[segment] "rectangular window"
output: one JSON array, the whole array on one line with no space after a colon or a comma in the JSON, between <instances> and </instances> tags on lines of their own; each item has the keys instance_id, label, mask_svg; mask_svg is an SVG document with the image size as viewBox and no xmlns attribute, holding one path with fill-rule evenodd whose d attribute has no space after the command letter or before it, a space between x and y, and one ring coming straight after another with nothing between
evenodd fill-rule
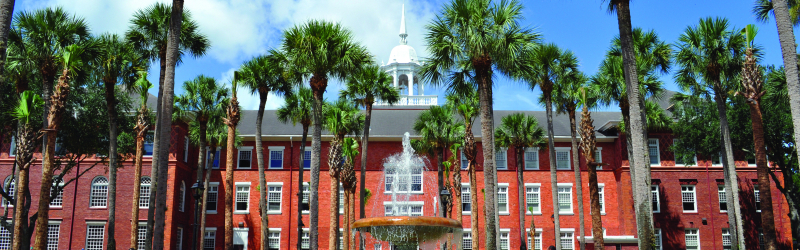
<instances>
[{"instance_id":1,"label":"rectangular window","mask_svg":"<svg viewBox=\"0 0 800 250\"><path fill-rule=\"evenodd\" d=\"M308 213L310 208L309 203L310 192L309 185L305 183L303 185L301 208L301 211L304 213Z\"/></svg>"},{"instance_id":2,"label":"rectangular window","mask_svg":"<svg viewBox=\"0 0 800 250\"><path fill-rule=\"evenodd\" d=\"M722 157L723 157L721 152L718 152L718 156L716 157L712 157L711 160L712 161L712 165L722 165Z\"/></svg>"},{"instance_id":3,"label":"rectangular window","mask_svg":"<svg viewBox=\"0 0 800 250\"><path fill-rule=\"evenodd\" d=\"M216 214L217 210L218 196L218 183L210 183L208 189L208 191L206 203L206 207L207 213Z\"/></svg>"},{"instance_id":4,"label":"rectangular window","mask_svg":"<svg viewBox=\"0 0 800 250\"><path fill-rule=\"evenodd\" d=\"M599 198L599 202L601 207L601 214L605 214L605 210L604 193L604 184L599 184L598 187Z\"/></svg>"},{"instance_id":5,"label":"rectangular window","mask_svg":"<svg viewBox=\"0 0 800 250\"><path fill-rule=\"evenodd\" d=\"M344 192L343 187L340 182L338 192L339 190L339 196L338 194L339 199L338 210L340 214L343 214L344 208Z\"/></svg>"},{"instance_id":6,"label":"rectangular window","mask_svg":"<svg viewBox=\"0 0 800 250\"><path fill-rule=\"evenodd\" d=\"M652 209L655 214L656 213L660 212L660 197L659 192L660 194L660 189L658 185L651 185L651 189Z\"/></svg>"},{"instance_id":7,"label":"rectangular window","mask_svg":"<svg viewBox=\"0 0 800 250\"><path fill-rule=\"evenodd\" d=\"M13 175L10 175L6 180L3 187L5 189L7 194L11 197L15 197L15 180ZM4 198L3 199L3 205L7 207L13 207L14 203L11 201Z\"/></svg>"},{"instance_id":8,"label":"rectangular window","mask_svg":"<svg viewBox=\"0 0 800 250\"><path fill-rule=\"evenodd\" d=\"M460 158L461 168L462 170L466 170L468 167L469 162L466 157L462 149L460 152Z\"/></svg>"},{"instance_id":9,"label":"rectangular window","mask_svg":"<svg viewBox=\"0 0 800 250\"><path fill-rule=\"evenodd\" d=\"M533 184L525 184L526 194L526 213L531 215L531 210L535 214L541 214L540 197L540 184L537 183Z\"/></svg>"},{"instance_id":10,"label":"rectangular window","mask_svg":"<svg viewBox=\"0 0 800 250\"><path fill-rule=\"evenodd\" d=\"M304 228L303 231L301 238L301 248L302 250L306 250L310 249L310 232L308 228Z\"/></svg>"},{"instance_id":11,"label":"rectangular window","mask_svg":"<svg viewBox=\"0 0 800 250\"><path fill-rule=\"evenodd\" d=\"M11 234L9 230L8 230L4 227L0 227L0 249L11 249Z\"/></svg>"},{"instance_id":12,"label":"rectangular window","mask_svg":"<svg viewBox=\"0 0 800 250\"><path fill-rule=\"evenodd\" d=\"M137 250L143 250L145 249L146 233L146 225L138 225L137 228Z\"/></svg>"},{"instance_id":13,"label":"rectangular window","mask_svg":"<svg viewBox=\"0 0 800 250\"><path fill-rule=\"evenodd\" d=\"M14 157L16 153L16 143L15 138L13 135L11 138L10 145L9 156Z\"/></svg>"},{"instance_id":14,"label":"rectangular window","mask_svg":"<svg viewBox=\"0 0 800 250\"><path fill-rule=\"evenodd\" d=\"M567 170L571 169L570 158L570 153L569 149L556 149L556 156L557 170Z\"/></svg>"},{"instance_id":15,"label":"rectangular window","mask_svg":"<svg viewBox=\"0 0 800 250\"><path fill-rule=\"evenodd\" d=\"M595 162L598 163L602 163L602 148L600 147L598 147L595 152L594 158L595 156ZM601 170L602 169L602 165L597 165L596 168L597 170Z\"/></svg>"},{"instance_id":16,"label":"rectangular window","mask_svg":"<svg viewBox=\"0 0 800 250\"><path fill-rule=\"evenodd\" d=\"M462 245L462 249L465 250L471 250L473 249L473 245L472 236L471 232L463 232Z\"/></svg>"},{"instance_id":17,"label":"rectangular window","mask_svg":"<svg viewBox=\"0 0 800 250\"><path fill-rule=\"evenodd\" d=\"M760 213L761 211L761 207L760 194L759 185L753 185L754 194L754 198L755 204L756 212Z\"/></svg>"},{"instance_id":18,"label":"rectangular window","mask_svg":"<svg viewBox=\"0 0 800 250\"><path fill-rule=\"evenodd\" d=\"M203 238L203 249L206 250L213 250L215 249L216 229L217 228L206 228L205 231Z\"/></svg>"},{"instance_id":19,"label":"rectangular window","mask_svg":"<svg viewBox=\"0 0 800 250\"><path fill-rule=\"evenodd\" d=\"M417 202L409 201L399 205L396 208L392 206L391 202L384 202L385 216L423 216L423 210L424 202Z\"/></svg>"},{"instance_id":20,"label":"rectangular window","mask_svg":"<svg viewBox=\"0 0 800 250\"><path fill-rule=\"evenodd\" d=\"M219 166L220 158L220 148L218 147L214 153L213 162L211 165L213 169L219 169L220 165ZM208 146L206 149L206 159L208 160L211 156L212 153L211 152ZM208 169L208 167L205 168Z\"/></svg>"},{"instance_id":21,"label":"rectangular window","mask_svg":"<svg viewBox=\"0 0 800 250\"><path fill-rule=\"evenodd\" d=\"M385 192L388 193L396 192L399 193L422 193L423 181L423 171L422 167L416 167L412 169L410 175L400 175L391 167L389 167L384 170L385 172Z\"/></svg>"},{"instance_id":22,"label":"rectangular window","mask_svg":"<svg viewBox=\"0 0 800 250\"><path fill-rule=\"evenodd\" d=\"M654 234L655 238L654 245L654 250L662 250L662 243L661 230L658 228L654 228Z\"/></svg>"},{"instance_id":23,"label":"rectangular window","mask_svg":"<svg viewBox=\"0 0 800 250\"><path fill-rule=\"evenodd\" d=\"M681 189L683 208L683 212L697 212L696 195L695 185L683 185L682 184Z\"/></svg>"},{"instance_id":24,"label":"rectangular window","mask_svg":"<svg viewBox=\"0 0 800 250\"><path fill-rule=\"evenodd\" d=\"M104 224L91 224L87 226L87 234L86 239L85 250L102 250L103 246L105 226Z\"/></svg>"},{"instance_id":25,"label":"rectangular window","mask_svg":"<svg viewBox=\"0 0 800 250\"><path fill-rule=\"evenodd\" d=\"M240 169L250 169L251 167L252 155L252 147L240 147L239 150L238 160L238 164L237 168Z\"/></svg>"},{"instance_id":26,"label":"rectangular window","mask_svg":"<svg viewBox=\"0 0 800 250\"><path fill-rule=\"evenodd\" d=\"M268 213L273 214L281 214L282 189L282 183L268 183Z\"/></svg>"},{"instance_id":27,"label":"rectangular window","mask_svg":"<svg viewBox=\"0 0 800 250\"><path fill-rule=\"evenodd\" d=\"M182 246L183 240L183 229L182 227L178 227L177 230L176 248L178 250L183 250Z\"/></svg>"},{"instance_id":28,"label":"rectangular window","mask_svg":"<svg viewBox=\"0 0 800 250\"><path fill-rule=\"evenodd\" d=\"M188 162L189 143L189 139L188 137L184 137L184 145L183 156L183 160L184 162Z\"/></svg>"},{"instance_id":29,"label":"rectangular window","mask_svg":"<svg viewBox=\"0 0 800 250\"><path fill-rule=\"evenodd\" d=\"M534 250L542 250L542 237L541 232L535 232L533 242L531 242L530 234L530 229L527 230L528 236L527 235L528 241L528 248ZM541 230L536 230L539 231Z\"/></svg>"},{"instance_id":30,"label":"rectangular window","mask_svg":"<svg viewBox=\"0 0 800 250\"><path fill-rule=\"evenodd\" d=\"M719 202L720 212L727 212L727 200L725 186L723 185L718 185L718 196Z\"/></svg>"},{"instance_id":31,"label":"rectangular window","mask_svg":"<svg viewBox=\"0 0 800 250\"><path fill-rule=\"evenodd\" d=\"M235 195L235 212L241 213L245 213L249 212L249 205L250 187L250 183L235 183L236 190Z\"/></svg>"},{"instance_id":32,"label":"rectangular window","mask_svg":"<svg viewBox=\"0 0 800 250\"><path fill-rule=\"evenodd\" d=\"M508 193L508 183L498 183L498 192L497 196L498 206L498 210L501 215L507 215L509 214Z\"/></svg>"},{"instance_id":33,"label":"rectangular window","mask_svg":"<svg viewBox=\"0 0 800 250\"><path fill-rule=\"evenodd\" d=\"M525 165L525 169L528 170L537 170L539 169L539 165L538 148L534 147L535 148L526 148L524 155Z\"/></svg>"},{"instance_id":34,"label":"rectangular window","mask_svg":"<svg viewBox=\"0 0 800 250\"><path fill-rule=\"evenodd\" d=\"M732 242L730 232L728 228L723 228L722 231L722 243L723 249L731 249L732 245Z\"/></svg>"},{"instance_id":35,"label":"rectangular window","mask_svg":"<svg viewBox=\"0 0 800 250\"><path fill-rule=\"evenodd\" d=\"M280 232L278 231L274 231L270 230L269 232L268 239L268 249L271 250L279 250L280 248Z\"/></svg>"},{"instance_id":36,"label":"rectangular window","mask_svg":"<svg viewBox=\"0 0 800 250\"><path fill-rule=\"evenodd\" d=\"M574 248L574 232L563 232L562 230L561 234L560 239L562 247L563 250L573 250Z\"/></svg>"},{"instance_id":37,"label":"rectangular window","mask_svg":"<svg viewBox=\"0 0 800 250\"><path fill-rule=\"evenodd\" d=\"M558 208L559 214L572 214L572 184L558 184L557 196L558 202Z\"/></svg>"},{"instance_id":38,"label":"rectangular window","mask_svg":"<svg viewBox=\"0 0 800 250\"><path fill-rule=\"evenodd\" d=\"M144 142L143 155L146 156L150 156L150 158L153 154L154 136L154 131L148 131L144 138Z\"/></svg>"},{"instance_id":39,"label":"rectangular window","mask_svg":"<svg viewBox=\"0 0 800 250\"><path fill-rule=\"evenodd\" d=\"M63 188L64 184L59 182L58 187L55 184L51 189L51 196L54 196L50 204L50 207L62 207L63 203ZM58 189L58 193L54 195L55 190Z\"/></svg>"},{"instance_id":40,"label":"rectangular window","mask_svg":"<svg viewBox=\"0 0 800 250\"><path fill-rule=\"evenodd\" d=\"M648 152L650 159L650 165L660 165L659 144L659 140L654 138L649 138L648 141Z\"/></svg>"},{"instance_id":41,"label":"rectangular window","mask_svg":"<svg viewBox=\"0 0 800 250\"><path fill-rule=\"evenodd\" d=\"M48 225L47 238L47 242L46 249L49 250L58 250L59 237L60 225L59 223L49 223Z\"/></svg>"},{"instance_id":42,"label":"rectangular window","mask_svg":"<svg viewBox=\"0 0 800 250\"><path fill-rule=\"evenodd\" d=\"M507 149L505 148L501 148L496 150L496 156L495 160L497 169L501 170L505 170L508 169L507 162Z\"/></svg>"},{"instance_id":43,"label":"rectangular window","mask_svg":"<svg viewBox=\"0 0 800 250\"><path fill-rule=\"evenodd\" d=\"M471 192L470 187L468 183L462 183L461 191L462 211L465 215L467 215L471 214L471 204L472 206L471 199Z\"/></svg>"},{"instance_id":44,"label":"rectangular window","mask_svg":"<svg viewBox=\"0 0 800 250\"><path fill-rule=\"evenodd\" d=\"M283 152L285 147L279 146L281 147L269 147L269 153L270 151L269 158L269 168L272 169L282 169L283 167Z\"/></svg>"},{"instance_id":45,"label":"rectangular window","mask_svg":"<svg viewBox=\"0 0 800 250\"><path fill-rule=\"evenodd\" d=\"M685 229L685 242L686 248L687 250L694 249L698 249L700 248L699 239L699 230L697 229Z\"/></svg>"},{"instance_id":46,"label":"rectangular window","mask_svg":"<svg viewBox=\"0 0 800 250\"><path fill-rule=\"evenodd\" d=\"M678 156L680 155L675 154L674 159L675 157L675 162L676 166L692 166L696 165L697 158L695 155L694 157L692 161L693 162L685 162ZM673 146L677 144L679 140L677 139L673 139Z\"/></svg>"},{"instance_id":47,"label":"rectangular window","mask_svg":"<svg viewBox=\"0 0 800 250\"><path fill-rule=\"evenodd\" d=\"M311 150L310 148L306 148L304 153L303 160L303 167L306 169L310 169L311 163Z\"/></svg>"},{"instance_id":48,"label":"rectangular window","mask_svg":"<svg viewBox=\"0 0 800 250\"><path fill-rule=\"evenodd\" d=\"M506 232L501 231L499 236L500 240L500 249L503 250L508 250L510 249L509 244L509 235L510 233L506 231Z\"/></svg>"},{"instance_id":49,"label":"rectangular window","mask_svg":"<svg viewBox=\"0 0 800 250\"><path fill-rule=\"evenodd\" d=\"M149 201L151 194L151 180L148 176L143 176L140 180L140 186L139 203L139 207L145 209L149 208Z\"/></svg>"}]
</instances>

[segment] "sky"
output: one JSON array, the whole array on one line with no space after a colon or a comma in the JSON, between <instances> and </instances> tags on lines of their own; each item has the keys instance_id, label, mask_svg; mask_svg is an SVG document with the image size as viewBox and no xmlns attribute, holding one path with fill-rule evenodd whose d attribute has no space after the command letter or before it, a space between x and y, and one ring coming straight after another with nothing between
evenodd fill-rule
<instances>
[{"instance_id":1,"label":"sky","mask_svg":"<svg viewBox=\"0 0 800 250\"><path fill-rule=\"evenodd\" d=\"M193 0L185 2L185 7L199 25L199 31L210 39L211 47L204 56L197 58L185 58L176 71L176 95L182 94L182 83L203 74L227 84L235 70L248 60L280 45L283 31L313 18L338 22L352 31L355 40L366 46L379 62L387 61L392 48L399 44L400 7L405 4L408 45L413 46L422 61L428 55L424 41L425 27L450 0ZM603 0L525 0L521 24L541 34L544 42L557 44L561 48L571 50L580 60L579 69L588 75L594 75L618 30L616 15L608 14ZM763 48L762 65L782 65L782 60L776 26L773 19L763 23L757 21L751 11L755 0L682 0L664 1L638 0L631 3L632 26L655 31L661 40L673 45L688 26L698 25L700 18L713 17L728 18L731 28L741 29L748 24L755 24L760 28L755 42ZM122 35L129 27L132 14L157 2L172 2L147 0L126 1L110 0L39 0L35 1L16 1L15 13L59 6L86 20L93 34L115 33ZM531 90L526 83L498 77L494 91L495 110L545 110L538 100L541 93L538 89ZM239 100L244 109L257 109L258 99L247 91L239 90ZM329 81L326 98L335 99L343 86L340 81ZM671 73L661 76L667 90L679 91ZM283 104L282 96L269 95L267 109L276 109ZM438 95L442 103L445 93L438 87L425 86L425 95ZM158 83L157 62L148 77L151 82ZM615 111L616 107L607 107L602 110Z\"/></svg>"}]
</instances>

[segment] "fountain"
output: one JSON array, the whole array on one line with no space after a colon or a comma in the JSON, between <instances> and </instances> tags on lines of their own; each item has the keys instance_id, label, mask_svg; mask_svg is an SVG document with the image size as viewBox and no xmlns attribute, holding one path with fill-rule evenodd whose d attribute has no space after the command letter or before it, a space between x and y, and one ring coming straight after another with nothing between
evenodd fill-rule
<instances>
[{"instance_id":1,"label":"fountain","mask_svg":"<svg viewBox=\"0 0 800 250\"><path fill-rule=\"evenodd\" d=\"M384 165L384 186L383 199L378 198L374 199L373 207L384 206L383 214L374 214L380 209L373 209L373 217L357 220L352 225L353 230L361 232L363 242L389 242L396 249L432 249L454 236L462 234L462 224L456 220L442 217L426 216L422 204L427 202L433 205L432 212L428 209L430 215L435 215L439 191L435 179L426 183L424 174L426 165L424 158L415 155L410 143L409 133L405 133L402 141L403 152L392 156L386 159ZM461 240L455 240L456 248L460 249ZM370 241L364 241L363 238L370 238ZM423 186L427 188L427 192L423 191ZM379 202L383 204L375 204Z\"/></svg>"}]
</instances>

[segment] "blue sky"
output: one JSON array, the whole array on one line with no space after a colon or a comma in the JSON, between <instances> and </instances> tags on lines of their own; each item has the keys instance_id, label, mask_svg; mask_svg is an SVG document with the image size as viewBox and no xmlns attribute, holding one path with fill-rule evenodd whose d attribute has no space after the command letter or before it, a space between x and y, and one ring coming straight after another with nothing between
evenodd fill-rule
<instances>
[{"instance_id":1,"label":"blue sky","mask_svg":"<svg viewBox=\"0 0 800 250\"><path fill-rule=\"evenodd\" d=\"M409 45L414 47L420 57L426 56L423 38L424 27L448 1L435 0L286 0L195 0L186 2L185 8L191 11L202 32L210 38L212 47L206 56L199 58L186 58L176 71L176 94L180 94L182 83L202 73L227 83L234 70L247 60L279 45L282 30L310 19L323 19L340 22L353 31L355 39L363 43L376 57L377 61L387 60L391 48L398 44L398 34L401 4L405 3ZM523 24L542 34L544 42L551 42L574 52L580 61L580 69L590 76L595 73L618 29L615 15L609 14L601 0L523 0L525 18ZM673 44L688 26L695 25L704 17L726 17L734 28L740 29L748 24L756 24L760 29L756 42L764 48L763 64L782 64L775 22L759 23L751 12L754 1L729 0L675 1L632 1L631 9L633 26L655 31L663 41ZM41 1L18 1L14 11L29 11L48 6L60 6L86 19L95 35L108 32L122 34L127 28L132 13L155 2L150 0L131 1L84 0L45 0ZM494 92L495 110L544 110L538 102L539 89L531 91L524 82L510 81L501 77L497 80ZM256 109L258 99L240 91L242 105L247 109ZM342 84L331 80L326 97L335 99ZM678 90L670 73L662 77L667 89ZM267 108L278 108L283 101L280 97L270 96ZM426 85L426 94L444 95L434 88ZM157 82L158 70L154 67L149 77L152 82ZM611 106L606 110L616 110Z\"/></svg>"}]
</instances>

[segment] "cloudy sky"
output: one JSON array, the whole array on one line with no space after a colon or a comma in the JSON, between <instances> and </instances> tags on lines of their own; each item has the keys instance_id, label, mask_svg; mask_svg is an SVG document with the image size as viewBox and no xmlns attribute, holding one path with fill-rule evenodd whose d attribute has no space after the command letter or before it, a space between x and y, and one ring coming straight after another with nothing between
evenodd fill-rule
<instances>
[{"instance_id":1,"label":"cloudy sky","mask_svg":"<svg viewBox=\"0 0 800 250\"><path fill-rule=\"evenodd\" d=\"M364 44L379 61L386 61L392 48L397 45L401 10L401 5L405 4L409 45L414 47L421 58L427 55L423 39L425 27L448 1L440 0L187 0L185 7L199 24L201 32L209 37L212 47L206 56L194 59L186 59L176 72L176 85L203 74L228 82L232 74L242 63L279 45L283 30L311 19L321 19L339 22L351 30L358 41ZM581 62L580 69L590 75L595 73L612 39L617 33L616 16L608 14L601 0L524 0L524 24L542 34L545 42L552 42L575 53ZM756 42L764 47L765 56L763 62L767 64L782 64L775 22L758 23L751 12L753 0L676 0L672 1L632 1L632 21L634 26L655 30L662 40L673 44L688 25L697 25L701 17L724 17L729 19L731 26L739 28L752 23L761 27ZM111 33L123 34L127 30L133 13L158 1L146 0L125 1L115 0L45 0L41 1L17 1L14 12L29 11L51 6L59 6L87 20L94 34ZM495 108L503 110L544 110L537 102L540 91L528 89L525 83L499 78L494 92ZM240 100L245 109L256 109L258 99L242 91ZM331 81L326 96L335 99L342 84ZM267 109L278 108L283 101L280 97L270 96ZM668 89L679 90L669 74L662 77ZM434 87L426 86L426 94L438 94L441 100L443 93ZM157 82L157 68L150 74L151 82ZM176 95L182 92L181 87L176 87Z\"/></svg>"}]
</instances>

